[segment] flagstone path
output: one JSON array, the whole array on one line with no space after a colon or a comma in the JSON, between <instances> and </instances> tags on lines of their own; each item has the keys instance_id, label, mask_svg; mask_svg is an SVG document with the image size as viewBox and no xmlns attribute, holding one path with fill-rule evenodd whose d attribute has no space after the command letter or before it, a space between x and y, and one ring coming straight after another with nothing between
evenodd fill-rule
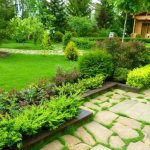
<instances>
[{"instance_id":1,"label":"flagstone path","mask_svg":"<svg viewBox=\"0 0 150 150\"><path fill-rule=\"evenodd\" d=\"M59 138L44 146L41 150L150 150L150 90L146 90L141 94L130 92L118 89L107 92L89 101L84 103L84 106L81 106L82 109L86 109L93 112L94 116L93 121L85 124L80 127L72 134L67 134Z\"/></svg>"}]
</instances>

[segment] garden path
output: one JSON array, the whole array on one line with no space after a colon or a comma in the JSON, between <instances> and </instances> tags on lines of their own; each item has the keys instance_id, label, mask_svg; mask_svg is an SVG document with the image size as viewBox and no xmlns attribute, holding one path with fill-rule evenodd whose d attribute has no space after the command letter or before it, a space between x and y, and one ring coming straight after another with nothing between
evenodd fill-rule
<instances>
[{"instance_id":1,"label":"garden path","mask_svg":"<svg viewBox=\"0 0 150 150\"><path fill-rule=\"evenodd\" d=\"M105 93L89 101L84 103L84 104L81 108L94 112L94 117L92 121L85 124L79 127L74 133L70 134L69 133L59 138L44 146L41 150L63 150L61 149L68 150L150 150L150 90L145 91L140 94L117 89L110 91Z\"/></svg>"},{"instance_id":2,"label":"garden path","mask_svg":"<svg viewBox=\"0 0 150 150\"><path fill-rule=\"evenodd\" d=\"M0 52L1 51L12 53L21 54L25 54L40 55L64 55L64 54L63 50L25 50L21 49L23 50L19 49L12 49L0 48ZM81 55L85 52L83 50L79 50L79 52Z\"/></svg>"}]
</instances>

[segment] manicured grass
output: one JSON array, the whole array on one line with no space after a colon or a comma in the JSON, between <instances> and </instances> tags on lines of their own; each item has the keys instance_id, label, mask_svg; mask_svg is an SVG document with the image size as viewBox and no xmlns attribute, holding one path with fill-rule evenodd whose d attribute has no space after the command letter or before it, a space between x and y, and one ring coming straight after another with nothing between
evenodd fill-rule
<instances>
[{"instance_id":1,"label":"manicured grass","mask_svg":"<svg viewBox=\"0 0 150 150\"><path fill-rule=\"evenodd\" d=\"M7 90L16 89L20 89L32 83L36 82L41 79L45 78L47 79L51 79L55 74L57 67L59 66L67 70L72 68L76 66L76 62L67 61L64 57L65 56L49 55L51 56L33 55L13 54L9 56L4 58L0 58L0 88Z\"/></svg>"},{"instance_id":2,"label":"manicured grass","mask_svg":"<svg viewBox=\"0 0 150 150\"><path fill-rule=\"evenodd\" d=\"M16 49L33 50L41 50L42 48L41 44L40 43L34 44L34 42L32 41L28 41L24 43L16 43L15 41L9 40L5 40L1 42L3 43L0 44L0 48ZM53 43L51 49L54 50L61 50L63 47L62 43Z\"/></svg>"},{"instance_id":3,"label":"manicured grass","mask_svg":"<svg viewBox=\"0 0 150 150\"><path fill-rule=\"evenodd\" d=\"M150 43L147 43L146 46L148 48L150 48Z\"/></svg>"}]
</instances>

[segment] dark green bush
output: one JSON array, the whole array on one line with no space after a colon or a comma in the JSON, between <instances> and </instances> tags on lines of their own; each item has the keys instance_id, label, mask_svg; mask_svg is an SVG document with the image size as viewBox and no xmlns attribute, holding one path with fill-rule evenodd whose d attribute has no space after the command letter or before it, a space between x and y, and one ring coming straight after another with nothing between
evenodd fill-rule
<instances>
[{"instance_id":1,"label":"dark green bush","mask_svg":"<svg viewBox=\"0 0 150 150\"><path fill-rule=\"evenodd\" d=\"M130 71L126 68L116 68L114 72L114 73L113 77L115 81L124 82L127 80L127 76L129 72Z\"/></svg>"},{"instance_id":2,"label":"dark green bush","mask_svg":"<svg viewBox=\"0 0 150 150\"><path fill-rule=\"evenodd\" d=\"M58 43L63 41L63 33L59 32L61 31L56 31L53 38L51 39L55 40L53 41Z\"/></svg>"},{"instance_id":3,"label":"dark green bush","mask_svg":"<svg viewBox=\"0 0 150 150\"><path fill-rule=\"evenodd\" d=\"M72 36L72 33L70 32L66 32L64 36L63 37L63 48L65 49L67 45L71 40Z\"/></svg>"},{"instance_id":4,"label":"dark green bush","mask_svg":"<svg viewBox=\"0 0 150 150\"><path fill-rule=\"evenodd\" d=\"M81 77L81 73L75 68L74 69L69 71L65 71L61 68L59 67L56 72L56 74L54 78L53 77L53 82L58 86L63 84L64 83L65 84L69 82L70 83L74 83L78 81L78 79L82 78Z\"/></svg>"},{"instance_id":5,"label":"dark green bush","mask_svg":"<svg viewBox=\"0 0 150 150\"><path fill-rule=\"evenodd\" d=\"M146 64L146 58L147 50L146 48L145 43L138 41L131 41L122 43L120 39L119 38L116 38L112 39L108 39L103 42L101 42L98 46L102 48L107 50L112 56L113 58L113 62L115 66L116 67L120 67L125 68L132 69L136 67L138 67L142 65Z\"/></svg>"},{"instance_id":6,"label":"dark green bush","mask_svg":"<svg viewBox=\"0 0 150 150\"><path fill-rule=\"evenodd\" d=\"M110 54L104 51L96 51L83 55L79 61L79 67L80 71L84 77L91 77L96 75L97 74L103 74L107 76L111 76L113 71L113 67L112 58Z\"/></svg>"}]
</instances>

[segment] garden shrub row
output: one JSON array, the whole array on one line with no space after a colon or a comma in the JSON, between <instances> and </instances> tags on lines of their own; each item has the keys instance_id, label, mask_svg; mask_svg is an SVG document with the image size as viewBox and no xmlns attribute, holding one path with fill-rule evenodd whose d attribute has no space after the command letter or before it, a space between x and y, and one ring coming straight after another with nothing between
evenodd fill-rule
<instances>
[{"instance_id":1,"label":"garden shrub row","mask_svg":"<svg viewBox=\"0 0 150 150\"><path fill-rule=\"evenodd\" d=\"M55 86L54 89L58 95L67 95L67 96L76 94L79 95L80 95L88 91L89 90L95 89L101 87L105 78L105 76L101 74L97 74L95 77L91 77L86 79L82 79L78 80L78 82L73 84L69 83L66 84L62 86Z\"/></svg>"},{"instance_id":2,"label":"garden shrub row","mask_svg":"<svg viewBox=\"0 0 150 150\"><path fill-rule=\"evenodd\" d=\"M146 65L146 66L139 68L137 68L132 71L128 74L127 82L126 84L130 86L135 87L141 88L146 86L150 84L150 65Z\"/></svg>"},{"instance_id":3,"label":"garden shrub row","mask_svg":"<svg viewBox=\"0 0 150 150\"><path fill-rule=\"evenodd\" d=\"M53 84L47 83L48 82L40 83L37 85L33 85L26 89L22 90L18 92L4 92L0 93L0 115L4 116L7 114L9 114L9 116L13 116L14 111L12 110L19 110L20 112L22 111L24 107L31 105L39 105L45 101L48 101L52 98L50 97L55 97L60 95L60 92L57 92L61 89L66 89L67 86L68 88L68 92L64 92L68 95L66 96L69 96L78 92L78 91L81 86L81 91L84 93L86 90L91 89L98 87L102 85L104 79L105 79L103 75L99 75L95 77L87 79L78 79L80 78L80 74L75 70L74 71L62 74L57 74L56 78L53 80L57 82ZM82 94L80 93L79 93L77 94ZM75 92L70 92L73 91ZM59 83L58 81L59 79Z\"/></svg>"},{"instance_id":4,"label":"garden shrub row","mask_svg":"<svg viewBox=\"0 0 150 150\"><path fill-rule=\"evenodd\" d=\"M75 96L69 97L63 96L59 97L51 100L50 102L46 101L41 104L37 106L33 105L28 107L25 107L22 111L22 112L14 110L14 115L13 117L9 117L1 118L0 123L0 149L6 149L14 147L22 148L22 141L25 137L28 138L28 136L32 136L36 134L44 129L47 129L51 131L56 129L68 120L72 119L74 117L78 114L80 105L79 98Z\"/></svg>"},{"instance_id":5,"label":"garden shrub row","mask_svg":"<svg viewBox=\"0 0 150 150\"><path fill-rule=\"evenodd\" d=\"M72 38L72 40L76 45L79 49L90 49L95 46L96 42L97 41L93 41L85 38Z\"/></svg>"}]
</instances>

